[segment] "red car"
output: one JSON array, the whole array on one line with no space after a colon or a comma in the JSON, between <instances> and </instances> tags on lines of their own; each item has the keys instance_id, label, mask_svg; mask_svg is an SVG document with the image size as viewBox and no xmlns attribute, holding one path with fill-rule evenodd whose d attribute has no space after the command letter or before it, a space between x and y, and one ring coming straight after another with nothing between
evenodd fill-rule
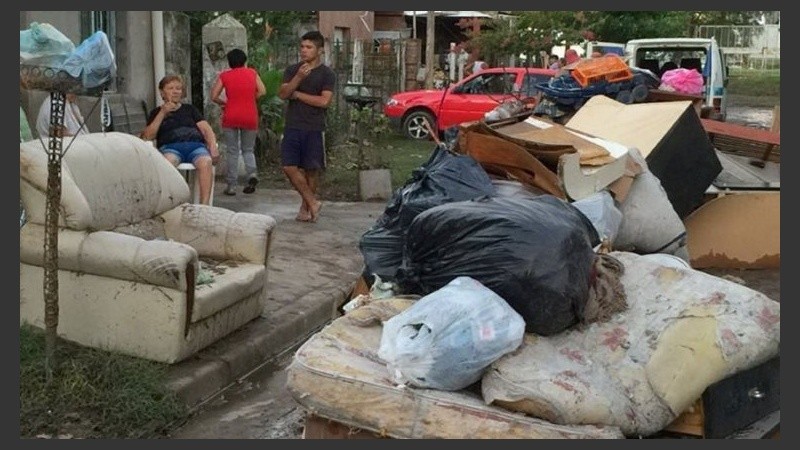
<instances>
[{"instance_id":1,"label":"red car","mask_svg":"<svg viewBox=\"0 0 800 450\"><path fill-rule=\"evenodd\" d=\"M411 139L429 139L429 133L422 124L426 118L440 133L448 128L464 122L483 119L485 114L493 109L502 101L513 98L526 99L537 94L536 84L549 81L557 72L550 69L517 67L515 68L489 68L465 78L459 82L443 90L420 90L403 92L392 95L383 108L384 113L395 127Z\"/></svg>"}]
</instances>

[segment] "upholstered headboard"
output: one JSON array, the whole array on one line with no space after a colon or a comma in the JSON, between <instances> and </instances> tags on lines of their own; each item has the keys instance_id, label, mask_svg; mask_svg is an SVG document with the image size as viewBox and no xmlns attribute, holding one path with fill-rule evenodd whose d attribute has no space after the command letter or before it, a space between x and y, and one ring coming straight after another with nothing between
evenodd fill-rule
<instances>
[{"instance_id":1,"label":"upholstered headboard","mask_svg":"<svg viewBox=\"0 0 800 450\"><path fill-rule=\"evenodd\" d=\"M190 197L189 188L177 170L150 144L133 135L115 132L80 135L69 145L72 137L64 137L64 147L69 146L62 162L62 187L60 225L75 230L110 230L123 225L135 223L158 215L188 201ZM44 224L45 216L45 196L47 181L47 153L39 139L20 143L20 196L30 222Z\"/></svg>"}]
</instances>

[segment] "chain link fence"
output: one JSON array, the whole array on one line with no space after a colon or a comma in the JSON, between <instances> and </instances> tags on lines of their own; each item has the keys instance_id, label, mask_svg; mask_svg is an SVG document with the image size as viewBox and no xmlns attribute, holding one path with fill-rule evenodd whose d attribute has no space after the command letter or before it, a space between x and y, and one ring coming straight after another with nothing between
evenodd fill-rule
<instances>
[{"instance_id":1,"label":"chain link fence","mask_svg":"<svg viewBox=\"0 0 800 450\"><path fill-rule=\"evenodd\" d=\"M704 25L696 28L694 35L700 38L715 38L726 57L727 65L734 67L762 70L771 70L780 69L780 25Z\"/></svg>"}]
</instances>

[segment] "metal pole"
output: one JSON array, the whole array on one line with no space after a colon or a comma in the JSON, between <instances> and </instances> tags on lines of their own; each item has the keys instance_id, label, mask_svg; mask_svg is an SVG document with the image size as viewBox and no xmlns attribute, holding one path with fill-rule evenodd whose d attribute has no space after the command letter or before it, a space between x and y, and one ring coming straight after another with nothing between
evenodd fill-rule
<instances>
[{"instance_id":1,"label":"metal pole","mask_svg":"<svg viewBox=\"0 0 800 450\"><path fill-rule=\"evenodd\" d=\"M43 288L45 304L45 361L46 377L48 381L53 380L53 373L57 365L55 353L57 341L57 331L59 310L58 255L58 232L59 210L61 195L61 172L66 95L61 91L52 91L50 97L50 126L48 144L48 171L45 218L44 269Z\"/></svg>"}]
</instances>

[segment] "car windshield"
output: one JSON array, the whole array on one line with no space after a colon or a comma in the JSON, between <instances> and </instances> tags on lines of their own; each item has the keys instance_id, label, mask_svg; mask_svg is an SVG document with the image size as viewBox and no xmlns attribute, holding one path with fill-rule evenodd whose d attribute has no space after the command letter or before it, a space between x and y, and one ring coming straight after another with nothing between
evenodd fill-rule
<instances>
[{"instance_id":1,"label":"car windshield","mask_svg":"<svg viewBox=\"0 0 800 450\"><path fill-rule=\"evenodd\" d=\"M526 74L523 80L522 89L523 95L529 97L535 96L539 91L536 85L543 83L547 83L552 77L551 75L541 74Z\"/></svg>"},{"instance_id":2,"label":"car windshield","mask_svg":"<svg viewBox=\"0 0 800 450\"><path fill-rule=\"evenodd\" d=\"M482 73L467 81L459 87L458 92L468 94L493 94L500 95L512 93L514 88L514 82L516 78L516 74L512 73Z\"/></svg>"}]
</instances>

